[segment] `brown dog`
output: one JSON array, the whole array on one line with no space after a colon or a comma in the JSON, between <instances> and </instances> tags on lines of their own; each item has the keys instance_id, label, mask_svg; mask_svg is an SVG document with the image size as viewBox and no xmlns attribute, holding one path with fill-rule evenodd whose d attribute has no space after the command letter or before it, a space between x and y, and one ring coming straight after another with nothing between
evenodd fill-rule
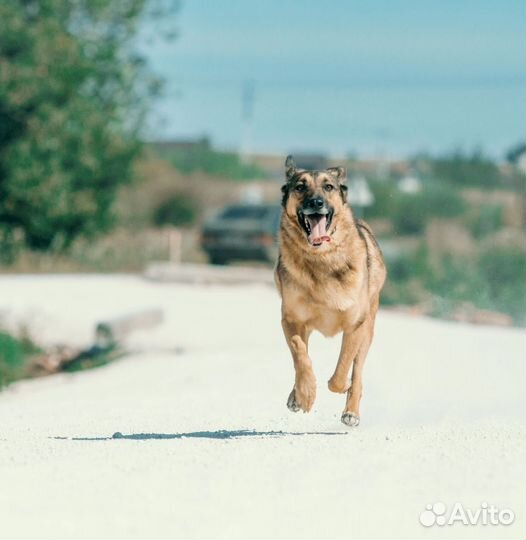
<instances>
[{"instance_id":1,"label":"brown dog","mask_svg":"<svg viewBox=\"0 0 526 540\"><path fill-rule=\"evenodd\" d=\"M369 226L363 221L354 219L351 209L346 201L345 170L340 167L317 171L297 169L291 155L285 162L287 183L283 186L282 213L279 237L280 252L275 272L275 281L282 298L282 327L293 358L295 370L295 384L286 404L290 410L307 412L312 408L316 394L316 382L308 352L308 338L313 329L328 337L343 331L341 351L335 371L328 383L329 389L334 392L347 394L346 406L340 420L348 426L359 425L359 406L362 393L362 369L373 335L375 318L379 303L379 295L386 278L386 271L381 252ZM352 365L352 380L347 379Z\"/></svg>"}]
</instances>

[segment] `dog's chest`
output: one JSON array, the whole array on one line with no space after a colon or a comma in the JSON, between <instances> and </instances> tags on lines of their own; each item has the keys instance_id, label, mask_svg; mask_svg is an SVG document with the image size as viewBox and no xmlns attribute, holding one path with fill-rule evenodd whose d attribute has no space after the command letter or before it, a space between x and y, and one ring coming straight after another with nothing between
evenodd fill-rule
<instances>
[{"instance_id":1,"label":"dog's chest","mask_svg":"<svg viewBox=\"0 0 526 540\"><path fill-rule=\"evenodd\" d=\"M356 304L355 296L352 291L342 291L341 288L326 286L319 295L314 291L306 292L300 289L288 290L284 296L284 308L287 316L296 321L305 324L311 328L319 331L326 336L332 336L346 329L353 322L354 316L353 308Z\"/></svg>"},{"instance_id":2,"label":"dog's chest","mask_svg":"<svg viewBox=\"0 0 526 540\"><path fill-rule=\"evenodd\" d=\"M313 313L313 316L309 322L310 327L322 333L325 337L330 337L344 330L346 325L346 313L340 311L319 309Z\"/></svg>"}]
</instances>

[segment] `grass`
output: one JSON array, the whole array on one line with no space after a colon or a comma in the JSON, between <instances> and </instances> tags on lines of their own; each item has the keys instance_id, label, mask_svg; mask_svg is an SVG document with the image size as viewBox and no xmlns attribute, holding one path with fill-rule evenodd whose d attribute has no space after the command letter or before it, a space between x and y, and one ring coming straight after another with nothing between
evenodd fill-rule
<instances>
[{"instance_id":1,"label":"grass","mask_svg":"<svg viewBox=\"0 0 526 540\"><path fill-rule=\"evenodd\" d=\"M5 386L18 379L26 377L27 371L27 367L32 357L43 351L24 334L20 337L15 337L5 331L0 330L0 388Z\"/></svg>"},{"instance_id":2,"label":"grass","mask_svg":"<svg viewBox=\"0 0 526 540\"><path fill-rule=\"evenodd\" d=\"M524 325L526 321L526 284L524 277L526 270L525 256L523 250L517 247L494 247L481 249L475 256L460 256L444 252L437 265L423 242L419 249L412 253L402 255L387 261L388 273L388 280L381 299L383 305L427 305L430 315L448 319L457 310L468 305L475 309L492 311L509 315L517 325Z\"/></svg>"},{"instance_id":3,"label":"grass","mask_svg":"<svg viewBox=\"0 0 526 540\"><path fill-rule=\"evenodd\" d=\"M24 332L18 337L12 335L4 330L0 330L0 389L18 380L52 374L56 371L47 370L39 363L34 361L36 356L44 355L45 351L32 341ZM67 360L57 368L57 371L71 373L104 366L123 355L123 350L116 345L109 348L102 348L95 346L90 349L83 351L72 358Z\"/></svg>"},{"instance_id":4,"label":"grass","mask_svg":"<svg viewBox=\"0 0 526 540\"><path fill-rule=\"evenodd\" d=\"M26 249L21 250L15 263L7 266L0 266L0 271L8 273L71 273L102 272L106 273L119 272L142 272L148 264L154 261L167 260L169 256L169 240L167 231L156 229L140 230L126 229L120 228L103 237L92 241L80 239L74 244L68 253L36 252ZM196 233L187 233L190 237Z\"/></svg>"}]
</instances>

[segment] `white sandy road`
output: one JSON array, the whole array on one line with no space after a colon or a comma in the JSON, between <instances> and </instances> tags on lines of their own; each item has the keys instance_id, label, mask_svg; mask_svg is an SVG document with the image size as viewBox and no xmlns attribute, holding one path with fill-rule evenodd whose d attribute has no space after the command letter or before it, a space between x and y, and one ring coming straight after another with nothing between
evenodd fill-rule
<instances>
[{"instance_id":1,"label":"white sandy road","mask_svg":"<svg viewBox=\"0 0 526 540\"><path fill-rule=\"evenodd\" d=\"M361 427L350 432L338 421L345 397L329 393L325 386L337 358L338 341L314 336L311 349L319 384L318 399L312 414L291 414L284 405L293 380L292 365L281 334L278 297L268 286L203 287L150 283L131 276L1 276L0 281L0 311L9 322L27 321L45 342L90 343L94 321L146 307L164 307L167 321L155 331L136 335L130 345L135 353L113 365L81 374L57 376L16 384L0 394L0 538L524 538L526 525L525 395L525 339L521 330L469 326L380 312L375 341L367 361ZM476 509L484 502L513 510L516 519L512 525L450 525L423 528L418 519L426 504L436 502ZM263 435L234 438L214 438L217 431L255 430ZM134 439L110 439L114 432L138 436ZM194 438L191 432L210 432L206 438ZM182 433L191 434L183 438L161 438ZM264 435L271 431L283 431L283 435Z\"/></svg>"}]
</instances>

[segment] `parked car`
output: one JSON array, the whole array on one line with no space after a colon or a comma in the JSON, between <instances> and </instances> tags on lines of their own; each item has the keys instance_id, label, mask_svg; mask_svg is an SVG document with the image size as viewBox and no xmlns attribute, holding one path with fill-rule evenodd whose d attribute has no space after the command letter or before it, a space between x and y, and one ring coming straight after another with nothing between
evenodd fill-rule
<instances>
[{"instance_id":1,"label":"parked car","mask_svg":"<svg viewBox=\"0 0 526 540\"><path fill-rule=\"evenodd\" d=\"M203 227L201 241L202 248L207 254L212 264L226 264L232 260L260 260L273 262L277 255L277 234L280 216L280 206L276 204L236 204L225 207L210 219L206 221Z\"/></svg>"}]
</instances>

